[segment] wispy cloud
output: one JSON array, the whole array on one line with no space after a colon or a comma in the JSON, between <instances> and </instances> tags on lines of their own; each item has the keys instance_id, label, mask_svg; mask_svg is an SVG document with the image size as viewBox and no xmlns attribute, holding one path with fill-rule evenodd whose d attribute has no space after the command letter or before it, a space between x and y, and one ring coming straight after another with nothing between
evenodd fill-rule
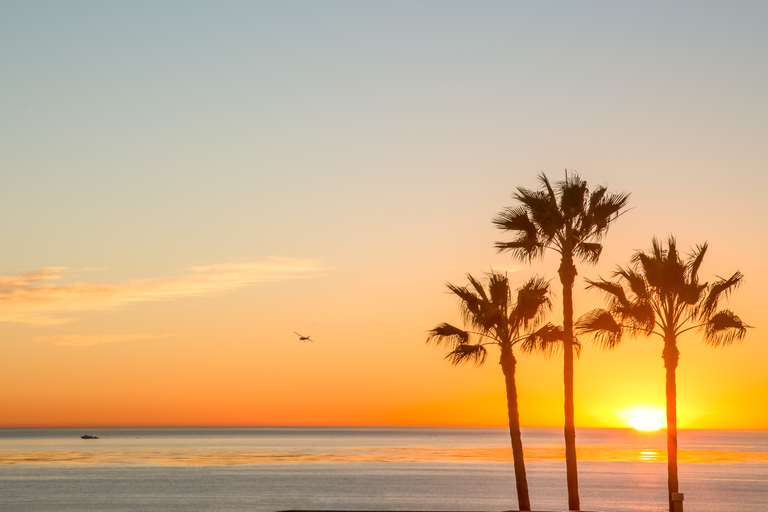
<instances>
[{"instance_id":1,"label":"wispy cloud","mask_svg":"<svg viewBox=\"0 0 768 512\"><path fill-rule=\"evenodd\" d=\"M186 274L162 279L141 279L112 284L94 284L82 283L62 284L58 283L69 271L64 267L49 267L13 276L0 276L0 322L17 322L33 324L56 325L73 321L72 313L116 308L134 302L168 300L186 297L211 295L265 282L316 276L325 269L320 260L307 260L287 258L270 258L253 262L235 262L192 266Z\"/></svg>"},{"instance_id":2,"label":"wispy cloud","mask_svg":"<svg viewBox=\"0 0 768 512\"><path fill-rule=\"evenodd\" d=\"M65 346L89 346L110 343L134 341L139 341L153 339L165 338L174 335L148 335L136 334L114 335L104 335L98 334L84 335L75 334L71 335L64 335L42 336L34 337L32 341L43 343Z\"/></svg>"}]
</instances>

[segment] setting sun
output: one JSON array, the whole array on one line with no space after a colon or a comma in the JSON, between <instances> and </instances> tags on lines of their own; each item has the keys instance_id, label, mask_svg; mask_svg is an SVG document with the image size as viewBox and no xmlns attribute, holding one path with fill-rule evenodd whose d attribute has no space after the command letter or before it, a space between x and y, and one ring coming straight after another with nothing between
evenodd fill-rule
<instances>
[{"instance_id":1,"label":"setting sun","mask_svg":"<svg viewBox=\"0 0 768 512\"><path fill-rule=\"evenodd\" d=\"M643 408L627 409L627 421L629 425L637 430L647 431L658 430L664 427L664 411L659 409Z\"/></svg>"}]
</instances>

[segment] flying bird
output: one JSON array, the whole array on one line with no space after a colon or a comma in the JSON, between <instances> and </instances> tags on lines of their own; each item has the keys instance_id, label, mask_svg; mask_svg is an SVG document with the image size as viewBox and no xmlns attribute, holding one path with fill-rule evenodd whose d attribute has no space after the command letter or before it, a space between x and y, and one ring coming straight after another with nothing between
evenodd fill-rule
<instances>
[{"instance_id":1,"label":"flying bird","mask_svg":"<svg viewBox=\"0 0 768 512\"><path fill-rule=\"evenodd\" d=\"M308 341L312 342L314 341L310 339L310 336L304 336L294 331L295 334L298 335L300 340L303 341Z\"/></svg>"}]
</instances>

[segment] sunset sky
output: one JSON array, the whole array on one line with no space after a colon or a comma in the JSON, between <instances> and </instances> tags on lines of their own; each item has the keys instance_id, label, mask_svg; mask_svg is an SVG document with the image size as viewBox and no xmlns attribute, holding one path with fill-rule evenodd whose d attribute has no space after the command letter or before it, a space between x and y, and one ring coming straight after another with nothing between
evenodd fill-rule
<instances>
[{"instance_id":1,"label":"sunset sky","mask_svg":"<svg viewBox=\"0 0 768 512\"><path fill-rule=\"evenodd\" d=\"M103 2L7 1L0 4L0 233L0 427L185 425L506 425L503 378L494 352L484 368L449 366L441 349L425 344L428 330L443 321L459 322L456 300L446 293L445 282L464 284L465 274L506 269L514 287L536 272L550 279L561 300L555 253L530 267L495 252L494 243L505 238L490 220L511 201L516 186L535 188L540 171L559 181L566 168L611 191L631 193L630 210L611 228L598 266L580 266L575 293L576 316L600 305L600 297L584 291L583 277L605 276L657 236L675 235L683 251L706 241L710 247L700 275L709 281L741 269L747 281L728 304L753 328L739 345L713 350L693 332L683 337L677 385L680 428L767 429L768 262L768 3L761 1L528 2L386 1L162 1ZM660 339L629 339L612 354L587 344L575 370L576 423L583 427L625 427L632 408L664 408L664 375ZM523 426L562 425L562 361L520 356L517 370ZM311 336L314 342L300 342L294 331Z\"/></svg>"}]
</instances>

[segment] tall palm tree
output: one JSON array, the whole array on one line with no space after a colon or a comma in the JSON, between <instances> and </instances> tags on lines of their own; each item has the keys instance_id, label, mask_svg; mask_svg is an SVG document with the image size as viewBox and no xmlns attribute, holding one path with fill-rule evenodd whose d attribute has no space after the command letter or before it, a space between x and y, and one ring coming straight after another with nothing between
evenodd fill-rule
<instances>
[{"instance_id":1,"label":"tall palm tree","mask_svg":"<svg viewBox=\"0 0 768 512\"><path fill-rule=\"evenodd\" d=\"M563 289L564 429L569 510L580 510L576 454L573 385L574 338L573 333L573 287L577 273L575 262L580 261L592 264L597 262L602 249L601 241L612 223L619 215L628 202L629 194L609 194L606 188L601 186L590 193L587 183L574 173L569 176L566 171L566 178L553 188L544 173L539 176L542 187L538 190L529 190L519 186L513 197L519 204L502 211L493 221L498 228L513 233L514 239L509 242L497 242L496 246L499 251L509 251L517 259L530 262L543 256L548 248L560 254L559 276Z\"/></svg>"},{"instance_id":2,"label":"tall palm tree","mask_svg":"<svg viewBox=\"0 0 768 512\"><path fill-rule=\"evenodd\" d=\"M550 324L539 327L545 315L551 308L549 285L542 278L533 277L517 290L517 300L513 303L508 278L504 275L492 272L487 275L487 291L479 280L468 274L469 286L447 285L450 291L460 299L460 307L464 322L469 330L462 329L447 323L442 323L430 331L427 341L447 346L450 350L446 357L452 364L473 363L479 366L486 361L488 344L500 347L500 364L505 378L510 436L513 455L519 511L531 511L524 461L519 418L515 373L517 361L512 348L519 343L523 352L538 351L548 353L556 352L562 333L561 329Z\"/></svg>"},{"instance_id":3,"label":"tall palm tree","mask_svg":"<svg viewBox=\"0 0 768 512\"><path fill-rule=\"evenodd\" d=\"M698 272L707 249L707 244L699 245L684 261L679 255L674 237L669 236L666 248L654 237L650 253L640 251L635 254L627 267L618 267L613 276L616 280L612 282L603 279L588 281L588 288L603 291L607 299L608 309L597 309L583 316L577 324L577 330L594 336L596 341L608 350L614 348L620 343L624 332L630 335L659 336L664 342L663 357L666 374L666 397L668 476L670 511L682 512L682 501L672 500L679 491L677 463L676 372L679 356L677 342L680 335L694 329L701 330L706 343L713 346L725 346L744 338L748 325L728 309L717 310L720 300L727 297L741 285L744 276L737 271L728 279L719 278L712 284L699 282Z\"/></svg>"}]
</instances>

